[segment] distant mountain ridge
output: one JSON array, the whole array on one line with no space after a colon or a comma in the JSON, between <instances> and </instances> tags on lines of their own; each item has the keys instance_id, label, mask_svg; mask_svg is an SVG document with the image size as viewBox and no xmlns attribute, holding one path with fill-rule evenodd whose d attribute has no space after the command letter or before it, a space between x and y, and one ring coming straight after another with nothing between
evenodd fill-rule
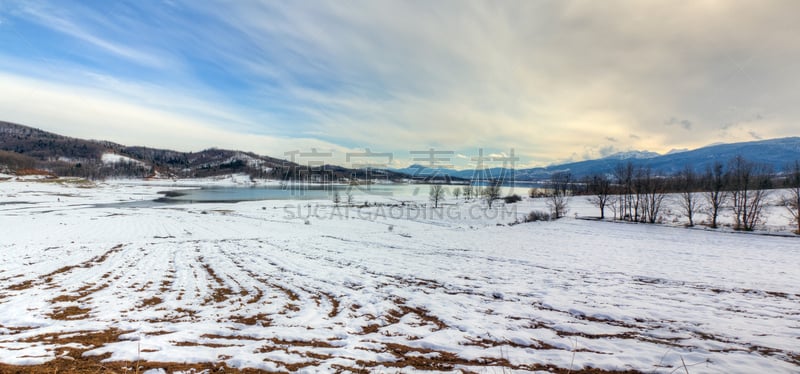
<instances>
[{"instance_id":1,"label":"distant mountain ridge","mask_svg":"<svg viewBox=\"0 0 800 374\"><path fill-rule=\"evenodd\" d=\"M0 173L5 169L43 168L57 175L69 175L96 178L111 176L145 177L150 176L183 177L201 177L237 173L245 173L257 178L280 179L300 179L308 177L306 168L288 161L248 152L212 148L197 152L185 152L137 146L125 146L113 142L72 138L17 124L0 121ZM326 178L339 179L347 178L400 180L410 178L429 180L462 179L467 180L514 179L520 181L544 181L556 172L565 171L578 178L596 174L612 174L619 164L629 162L635 166L649 167L656 173L667 175L676 173L688 164L700 173L717 161L724 163L740 154L750 161L766 165L779 172L789 164L800 159L800 136L774 139L725 144L715 144L692 150L673 150L663 155L647 151L632 151L616 153L603 158L541 167L520 169L494 168L475 170L456 170L415 165L406 168L368 171L325 164L323 168Z\"/></svg>"},{"instance_id":2,"label":"distant mountain ridge","mask_svg":"<svg viewBox=\"0 0 800 374\"><path fill-rule=\"evenodd\" d=\"M548 179L554 172L569 172L575 177L579 178L595 174L613 174L615 167L621 163L631 162L634 166L648 167L657 173L668 175L676 173L688 165L698 172L702 172L718 161L724 164L737 155L741 155L749 161L766 165L777 171L783 171L788 164L800 159L800 137L788 137L774 139L724 144L716 144L692 150L674 150L663 155L646 151L635 151L618 153L603 158L541 167L520 169L495 168L480 170L431 169L418 166L394 170L399 172L411 174L415 173L424 175L431 173L469 179L494 179L512 176L516 181L540 181Z\"/></svg>"},{"instance_id":3,"label":"distant mountain ridge","mask_svg":"<svg viewBox=\"0 0 800 374\"><path fill-rule=\"evenodd\" d=\"M614 159L618 160L635 159L647 159L657 157L662 155L655 152L645 151L627 151L623 152L620 152L612 154L608 156L603 157L603 159Z\"/></svg>"}]
</instances>

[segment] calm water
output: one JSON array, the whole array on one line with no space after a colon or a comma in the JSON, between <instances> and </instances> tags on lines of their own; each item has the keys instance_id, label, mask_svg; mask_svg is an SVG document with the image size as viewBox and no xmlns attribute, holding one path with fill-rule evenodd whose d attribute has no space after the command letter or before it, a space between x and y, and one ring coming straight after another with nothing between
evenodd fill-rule
<instances>
[{"instance_id":1,"label":"calm water","mask_svg":"<svg viewBox=\"0 0 800 374\"><path fill-rule=\"evenodd\" d=\"M428 197L430 185L422 184L388 184L386 185L366 185L358 186L336 185L297 185L275 186L241 187L211 187L189 190L168 191L157 201L164 202L182 203L203 202L228 202L262 200L330 200L337 191L344 202L346 194L350 193L359 201L368 201L370 197L376 198L407 199L417 196ZM513 186L505 186L501 189L503 195L515 193L522 195L526 195L530 187L540 187L529 183L518 183ZM451 192L456 188L463 187L456 185L445 185L446 195L452 196Z\"/></svg>"}]
</instances>

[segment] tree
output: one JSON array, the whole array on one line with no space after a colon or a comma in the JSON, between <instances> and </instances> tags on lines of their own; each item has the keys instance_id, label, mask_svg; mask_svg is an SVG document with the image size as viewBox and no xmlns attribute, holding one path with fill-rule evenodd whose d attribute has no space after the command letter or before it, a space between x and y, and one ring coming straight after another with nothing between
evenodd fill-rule
<instances>
[{"instance_id":1,"label":"tree","mask_svg":"<svg viewBox=\"0 0 800 374\"><path fill-rule=\"evenodd\" d=\"M430 185L429 198L434 204L434 208L438 208L439 202L444 199L445 190L441 184Z\"/></svg>"},{"instance_id":2,"label":"tree","mask_svg":"<svg viewBox=\"0 0 800 374\"><path fill-rule=\"evenodd\" d=\"M656 223L660 216L661 207L666 196L666 184L664 179L652 173L650 167L641 169L637 173L636 191L637 199L636 201L637 209L641 208L641 214L638 216L641 222Z\"/></svg>"},{"instance_id":3,"label":"tree","mask_svg":"<svg viewBox=\"0 0 800 374\"><path fill-rule=\"evenodd\" d=\"M482 189L482 195L486 201L489 208L492 208L493 201L499 199L501 194L501 190L500 185L501 184L500 180L490 180L489 185Z\"/></svg>"},{"instance_id":4,"label":"tree","mask_svg":"<svg viewBox=\"0 0 800 374\"><path fill-rule=\"evenodd\" d=\"M589 199L590 203L596 206L600 209L600 219L605 219L605 209L607 205L614 205L615 201L615 197L612 193L612 187L610 179L605 174L597 174L588 179L586 183L588 191L592 196Z\"/></svg>"},{"instance_id":5,"label":"tree","mask_svg":"<svg viewBox=\"0 0 800 374\"><path fill-rule=\"evenodd\" d=\"M719 162L715 162L712 166L707 169L703 179L704 194L708 209L708 213L711 218L711 223L710 227L714 228L718 227L717 221L721 210L727 202L728 198L728 191L725 190L726 184L726 175L724 169L723 164Z\"/></svg>"},{"instance_id":6,"label":"tree","mask_svg":"<svg viewBox=\"0 0 800 374\"><path fill-rule=\"evenodd\" d=\"M346 202L348 205L352 205L354 201L354 195L351 190L348 189L345 196L346 198Z\"/></svg>"},{"instance_id":7,"label":"tree","mask_svg":"<svg viewBox=\"0 0 800 374\"><path fill-rule=\"evenodd\" d=\"M547 204L554 219L557 219L565 216L568 211L568 205L571 193L571 174L568 172L556 172L551 175L548 185L549 192L547 198Z\"/></svg>"},{"instance_id":8,"label":"tree","mask_svg":"<svg viewBox=\"0 0 800 374\"><path fill-rule=\"evenodd\" d=\"M797 226L796 234L800 235L800 160L798 160L788 169L790 170L785 181L785 185L788 189L788 193L781 197L781 204L788 210Z\"/></svg>"},{"instance_id":9,"label":"tree","mask_svg":"<svg viewBox=\"0 0 800 374\"><path fill-rule=\"evenodd\" d=\"M334 191L334 193L332 197L332 200L335 205L338 205L341 201L341 196L339 192L338 191Z\"/></svg>"},{"instance_id":10,"label":"tree","mask_svg":"<svg viewBox=\"0 0 800 374\"><path fill-rule=\"evenodd\" d=\"M633 191L634 193L634 168L632 162L628 161L627 163L619 163L614 170L614 176L617 180L617 184L621 187L621 192L619 200L618 198L619 208L619 214L621 219L630 220L635 219Z\"/></svg>"},{"instance_id":11,"label":"tree","mask_svg":"<svg viewBox=\"0 0 800 374\"><path fill-rule=\"evenodd\" d=\"M688 227L694 226L694 213L698 210L700 202L695 192L697 185L697 177L693 169L690 165L686 165L677 175L677 188L680 194L680 205L683 211L686 215L688 219Z\"/></svg>"},{"instance_id":12,"label":"tree","mask_svg":"<svg viewBox=\"0 0 800 374\"><path fill-rule=\"evenodd\" d=\"M455 187L452 192L452 195L456 201L457 201L460 196L461 190L461 188L457 187Z\"/></svg>"},{"instance_id":13,"label":"tree","mask_svg":"<svg viewBox=\"0 0 800 374\"><path fill-rule=\"evenodd\" d=\"M734 229L739 230L752 231L761 221L763 213L763 208L770 185L770 180L768 170L764 166L751 163L740 155L731 159L729 168L732 206L735 219L735 224Z\"/></svg>"},{"instance_id":14,"label":"tree","mask_svg":"<svg viewBox=\"0 0 800 374\"><path fill-rule=\"evenodd\" d=\"M470 185L472 184L468 184L464 186L463 187L463 192L465 200L465 201L470 200L473 196L474 191L472 186Z\"/></svg>"}]
</instances>

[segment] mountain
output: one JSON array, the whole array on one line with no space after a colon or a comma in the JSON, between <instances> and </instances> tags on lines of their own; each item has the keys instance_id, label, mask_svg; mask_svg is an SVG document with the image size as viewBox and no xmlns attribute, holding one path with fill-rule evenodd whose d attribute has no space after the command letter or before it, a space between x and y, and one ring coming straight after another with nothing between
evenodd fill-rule
<instances>
[{"instance_id":1,"label":"mountain","mask_svg":"<svg viewBox=\"0 0 800 374\"><path fill-rule=\"evenodd\" d=\"M113 142L72 138L17 124L0 121L0 170L42 169L60 176L75 176L91 178L116 177L203 177L236 173L245 173L256 178L334 180L345 178L368 179L376 178L387 179L400 179L407 176L389 171L367 171L359 169L350 169L326 164L314 173L320 176L310 176L308 168L288 161L246 152L213 148L197 152L185 152L137 146L125 146Z\"/></svg>"},{"instance_id":2,"label":"mountain","mask_svg":"<svg viewBox=\"0 0 800 374\"><path fill-rule=\"evenodd\" d=\"M411 174L415 172L423 174L434 172L439 174L469 179L492 179L513 176L516 181L542 181L548 179L554 172L570 172L576 179L595 174L613 174L615 167L620 164L629 162L638 167L650 167L654 172L666 175L674 174L688 165L698 172L703 172L715 162L726 163L735 156L742 155L749 161L766 165L776 171L784 170L788 164L800 159L800 136L775 139L726 144L716 144L693 150L674 150L664 155L645 151L622 152L599 159L533 168L512 170L500 168L488 169L482 171L439 169L431 170L417 165L395 171Z\"/></svg>"},{"instance_id":3,"label":"mountain","mask_svg":"<svg viewBox=\"0 0 800 374\"><path fill-rule=\"evenodd\" d=\"M625 152L619 152L602 158L605 159L623 160L632 159L647 159L657 157L661 155L655 152L645 151L627 151Z\"/></svg>"},{"instance_id":4,"label":"mountain","mask_svg":"<svg viewBox=\"0 0 800 374\"><path fill-rule=\"evenodd\" d=\"M550 172L558 170L571 172L574 176L581 177L597 173L606 174L613 174L615 167L622 162L631 162L634 166L651 168L654 172L666 175L675 174L689 164L696 172L703 172L716 162L726 163L736 156L740 155L752 162L766 165L776 171L781 171L790 163L800 159L800 137L782 138L747 142L724 144L716 144L692 150L679 151L644 159L638 158L632 158L624 160L603 159L583 161L546 167L543 172L536 173L536 177L547 178Z\"/></svg>"},{"instance_id":5,"label":"mountain","mask_svg":"<svg viewBox=\"0 0 800 374\"><path fill-rule=\"evenodd\" d=\"M418 164L414 164L406 168L390 169L396 172L406 174L416 179L443 179L448 178L466 180L478 180L501 179L509 176L515 173L519 173L520 170L505 168L472 169L462 170L457 170L442 168L431 168Z\"/></svg>"},{"instance_id":6,"label":"mountain","mask_svg":"<svg viewBox=\"0 0 800 374\"><path fill-rule=\"evenodd\" d=\"M411 177L423 180L443 180L462 179L466 180L511 179L522 181L544 181L556 172L570 172L576 179L595 174L612 174L618 165L629 162L637 167L649 167L656 173L667 175L675 173L688 165L700 173L717 161L724 163L741 154L749 161L766 165L777 171L783 170L788 164L800 159L800 136L729 144L715 144L692 150L675 150L663 155L646 151L621 152L599 159L525 169L493 168L478 170L456 170L415 165L400 169L376 170L350 169L333 165L325 165L315 172L318 177L311 177L307 167L283 160L248 152L212 148L198 152L184 152L135 146L127 146L105 141L72 138L17 124L0 122L0 173L10 170L43 169L57 175L96 178L112 176L142 177L153 176L184 177L202 177L235 173L245 173L257 178L284 179L310 179L339 180L344 178L398 180Z\"/></svg>"},{"instance_id":7,"label":"mountain","mask_svg":"<svg viewBox=\"0 0 800 374\"><path fill-rule=\"evenodd\" d=\"M683 148L681 149L672 149L665 154L671 154L685 152L690 150L687 148Z\"/></svg>"}]
</instances>

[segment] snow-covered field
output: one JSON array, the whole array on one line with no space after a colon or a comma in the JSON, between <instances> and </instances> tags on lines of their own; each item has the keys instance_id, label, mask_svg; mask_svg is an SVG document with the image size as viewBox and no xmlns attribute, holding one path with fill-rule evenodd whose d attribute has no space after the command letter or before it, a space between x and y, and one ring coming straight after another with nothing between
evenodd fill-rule
<instances>
[{"instance_id":1,"label":"snow-covered field","mask_svg":"<svg viewBox=\"0 0 800 374\"><path fill-rule=\"evenodd\" d=\"M127 362L217 362L235 368L293 371L369 371L467 370L479 372L598 369L617 371L715 373L800 372L800 238L727 233L656 225L610 223L566 218L558 221L505 225L544 203L530 200L488 211L479 204L447 201L440 217L412 204L357 207L333 207L331 201L271 201L150 207L93 205L153 199L163 187L145 184L62 184L49 181L4 181L0 185L0 363L30 365L78 357ZM597 214L582 198L573 200L573 213Z\"/></svg>"}]
</instances>

